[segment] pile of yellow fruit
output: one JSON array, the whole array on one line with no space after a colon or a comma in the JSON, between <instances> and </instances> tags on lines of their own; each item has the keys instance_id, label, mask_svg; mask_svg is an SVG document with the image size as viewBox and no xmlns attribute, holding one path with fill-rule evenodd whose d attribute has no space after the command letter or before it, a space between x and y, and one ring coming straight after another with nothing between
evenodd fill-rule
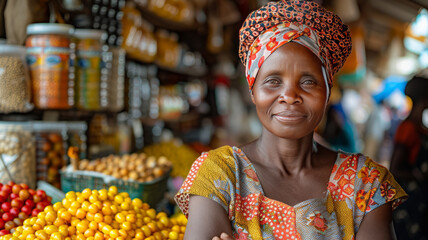
<instances>
[{"instance_id":1,"label":"pile of yellow fruit","mask_svg":"<svg viewBox=\"0 0 428 240\"><path fill-rule=\"evenodd\" d=\"M124 192L118 193L117 187L112 186L108 189L97 190L85 189L81 192L68 192L63 200L47 207L35 217L25 220L22 226L17 227L13 233L5 236L0 237L0 240L13 239L51 239L55 240L82 239L92 240L113 239L119 240L134 239L159 240L168 239L183 239L187 223L187 219L182 215L178 217L168 218L167 214L163 212L157 212L146 203L137 198L131 200L128 193Z\"/></svg>"},{"instance_id":2,"label":"pile of yellow fruit","mask_svg":"<svg viewBox=\"0 0 428 240\"><path fill-rule=\"evenodd\" d=\"M171 174L172 177L181 176L182 178L186 178L189 171L194 161L198 158L200 154L199 154L194 150L190 147L185 144L175 141L166 141L168 142L163 142L147 146L142 151L148 155L158 157L164 156L172 163L173 167Z\"/></svg>"}]
</instances>

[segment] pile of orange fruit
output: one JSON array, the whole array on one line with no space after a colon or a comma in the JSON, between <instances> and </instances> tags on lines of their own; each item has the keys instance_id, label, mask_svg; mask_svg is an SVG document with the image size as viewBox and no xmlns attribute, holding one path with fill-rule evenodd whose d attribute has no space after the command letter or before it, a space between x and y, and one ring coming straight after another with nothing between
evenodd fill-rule
<instances>
[{"instance_id":1,"label":"pile of orange fruit","mask_svg":"<svg viewBox=\"0 0 428 240\"><path fill-rule=\"evenodd\" d=\"M35 217L30 218L25 220L22 226L17 227L13 233L0 237L0 240L13 239L40 239L63 240L74 239L81 240L85 239L90 240L114 239L118 240L135 239L157 240L170 239L183 239L187 223L187 219L182 215L178 217L169 218L165 212L157 212L146 203L137 198L131 199L128 193L124 192L119 193L116 186L112 186L108 189L95 190L85 189L81 192L68 192L63 200L47 207Z\"/></svg>"}]
</instances>

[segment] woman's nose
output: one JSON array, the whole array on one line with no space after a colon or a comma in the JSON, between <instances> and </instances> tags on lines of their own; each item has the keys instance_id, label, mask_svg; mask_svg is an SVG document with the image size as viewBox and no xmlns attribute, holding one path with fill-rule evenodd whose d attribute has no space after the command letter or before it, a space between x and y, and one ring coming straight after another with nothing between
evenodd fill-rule
<instances>
[{"instance_id":1,"label":"woman's nose","mask_svg":"<svg viewBox=\"0 0 428 240\"><path fill-rule=\"evenodd\" d=\"M297 104L302 103L302 99L298 91L299 90L295 88L297 87L291 86L284 86L281 90L278 100L279 102L283 102L287 104Z\"/></svg>"}]
</instances>

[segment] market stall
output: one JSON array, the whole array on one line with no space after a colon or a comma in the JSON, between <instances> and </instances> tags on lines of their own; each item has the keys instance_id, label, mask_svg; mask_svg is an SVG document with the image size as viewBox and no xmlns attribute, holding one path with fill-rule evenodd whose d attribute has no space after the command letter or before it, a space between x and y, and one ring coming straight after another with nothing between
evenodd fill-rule
<instances>
[{"instance_id":1,"label":"market stall","mask_svg":"<svg viewBox=\"0 0 428 240\"><path fill-rule=\"evenodd\" d=\"M0 135L0 239L183 239L187 221L176 206L173 197L182 184L195 160L202 153L226 144L236 146L254 139L260 134L260 125L247 90L245 72L238 60L238 31L248 13L265 1L199 0L72 0L26 1L0 0ZM427 18L428 14L419 1L405 2L393 0L389 9L382 9L377 2L361 1L318 1L339 14L350 25L354 48L350 58L338 76L331 94L331 118L321 123L316 132L331 146L369 152L388 164L388 144L382 152L376 152L380 144L375 137L375 125L369 126L379 104L393 95L395 88L384 97L381 83L391 75L401 75L400 95L399 118L408 114L409 104L402 92L406 78L427 65L427 31L421 33L407 26L419 15ZM337 129L330 125L338 112L348 128L347 136L352 142L345 146L343 139L337 145ZM410 53L402 46L394 48L405 39L422 42L422 51ZM394 66L407 59L417 60L412 69L402 72ZM378 28L384 32L379 41Z\"/></svg>"}]
</instances>

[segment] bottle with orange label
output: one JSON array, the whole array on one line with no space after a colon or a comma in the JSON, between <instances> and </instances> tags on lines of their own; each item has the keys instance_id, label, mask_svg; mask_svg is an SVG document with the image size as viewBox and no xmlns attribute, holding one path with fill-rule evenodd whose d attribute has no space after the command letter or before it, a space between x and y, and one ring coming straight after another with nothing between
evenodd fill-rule
<instances>
[{"instance_id":1,"label":"bottle with orange label","mask_svg":"<svg viewBox=\"0 0 428 240\"><path fill-rule=\"evenodd\" d=\"M72 107L74 103L73 80L73 75L70 70L72 65L70 60L71 50L70 45L71 41L70 36L73 30L73 26L65 24L47 23L36 23L27 26L27 38L26 42L27 52L27 60L30 70L32 85L33 101L36 107L40 109L68 109Z\"/></svg>"}]
</instances>

